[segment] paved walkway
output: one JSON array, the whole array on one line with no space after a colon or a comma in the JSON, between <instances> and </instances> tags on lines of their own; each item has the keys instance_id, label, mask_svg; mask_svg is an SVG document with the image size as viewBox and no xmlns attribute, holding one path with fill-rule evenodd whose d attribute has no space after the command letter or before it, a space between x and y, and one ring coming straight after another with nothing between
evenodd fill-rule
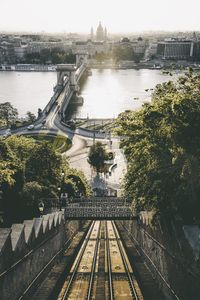
<instances>
[{"instance_id":1,"label":"paved walkway","mask_svg":"<svg viewBox=\"0 0 200 300\"><path fill-rule=\"evenodd\" d=\"M111 175L105 174L107 175L101 174L97 175L91 167L87 160L88 160L89 147L93 144L93 141L88 139L83 139L75 135L72 141L73 145L71 149L65 153L69 158L70 166L79 170L83 171L88 180L91 182L93 188L98 188L104 190L108 188L108 187L119 191L120 194L120 184L123 178L126 171L126 160L122 151L119 147L119 141L116 139L112 139L112 146L109 141L102 141L106 146L107 151L113 151L115 156L114 159L114 165L115 165L112 169Z\"/></svg>"}]
</instances>

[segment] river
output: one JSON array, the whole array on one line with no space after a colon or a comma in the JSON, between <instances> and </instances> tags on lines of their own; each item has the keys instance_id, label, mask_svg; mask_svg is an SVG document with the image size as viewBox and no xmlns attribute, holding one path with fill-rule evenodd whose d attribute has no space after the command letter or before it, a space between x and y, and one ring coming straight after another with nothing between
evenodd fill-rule
<instances>
[{"instance_id":1,"label":"river","mask_svg":"<svg viewBox=\"0 0 200 300\"><path fill-rule=\"evenodd\" d=\"M84 99L84 103L83 106L75 107L70 107L70 112L74 117L91 118L111 118L116 117L121 111L132 109L136 109L141 106L145 100L149 100L152 92L150 89L154 88L158 84L172 79L171 76L162 73L162 70L149 70L145 69L137 70L132 69L122 70L105 69L101 70L97 69L92 69L92 76L90 76L82 83L80 92ZM43 109L53 94L53 87L56 83L56 72L0 72L0 102L10 101L18 110L20 116L24 116L28 110L36 114L39 107ZM144 90L149 89L149 91Z\"/></svg>"},{"instance_id":2,"label":"river","mask_svg":"<svg viewBox=\"0 0 200 300\"><path fill-rule=\"evenodd\" d=\"M11 102L12 105L17 108L20 116L24 117L28 110L36 114L39 107L43 109L53 95L53 87L56 83L56 72L24 72L6 71L4 72L0 72L0 103L5 102Z\"/></svg>"}]
</instances>

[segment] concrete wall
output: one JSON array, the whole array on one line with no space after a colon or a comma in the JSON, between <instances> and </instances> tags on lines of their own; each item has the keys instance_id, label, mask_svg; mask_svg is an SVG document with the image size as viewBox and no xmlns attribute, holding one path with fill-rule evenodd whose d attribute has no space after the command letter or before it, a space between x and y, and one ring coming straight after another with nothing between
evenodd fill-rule
<instances>
[{"instance_id":1,"label":"concrete wall","mask_svg":"<svg viewBox=\"0 0 200 300\"><path fill-rule=\"evenodd\" d=\"M199 230L192 228L186 229L193 232L193 242L192 244L189 237L185 234L186 228L177 223L177 224L171 223L170 226L159 222L154 227L135 220L133 221L123 221L128 233L131 235L134 242L145 261L151 271L153 276L158 283L167 300L177 299L186 300L195 300L200 299L200 265L199 254L197 257L197 251L200 253L200 247L197 249L197 245L200 245L200 242L194 244L194 239L199 241L200 237Z\"/></svg>"},{"instance_id":2,"label":"concrete wall","mask_svg":"<svg viewBox=\"0 0 200 300\"><path fill-rule=\"evenodd\" d=\"M77 221L65 222L62 212L45 215L41 218L37 218L30 221L26 221L22 224L14 224L11 229L0 229L0 300L11 300L19 299L24 292L42 270L49 262L49 265L54 263L54 258L60 251L62 252L63 247L66 242L74 233L78 229L79 225Z\"/></svg>"}]
</instances>

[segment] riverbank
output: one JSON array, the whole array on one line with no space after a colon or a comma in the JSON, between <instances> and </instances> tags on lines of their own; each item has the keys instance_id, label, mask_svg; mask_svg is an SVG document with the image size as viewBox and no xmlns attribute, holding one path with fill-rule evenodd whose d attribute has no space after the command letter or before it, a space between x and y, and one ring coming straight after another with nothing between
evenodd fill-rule
<instances>
[{"instance_id":1,"label":"riverbank","mask_svg":"<svg viewBox=\"0 0 200 300\"><path fill-rule=\"evenodd\" d=\"M47 65L29 64L22 64L6 65L2 65L4 64L0 65L0 71L10 71L27 72L33 72L31 71L38 72L55 72L56 70L56 65Z\"/></svg>"},{"instance_id":2,"label":"riverbank","mask_svg":"<svg viewBox=\"0 0 200 300\"><path fill-rule=\"evenodd\" d=\"M125 69L133 69L138 70L142 69L157 70L186 70L191 67L192 69L196 70L200 70L200 64L193 63L184 61L152 61L136 63L132 61L122 61L116 64L104 62L98 62L100 63L92 61L94 62L89 62L89 67L92 69L118 69L116 70Z\"/></svg>"},{"instance_id":3,"label":"riverbank","mask_svg":"<svg viewBox=\"0 0 200 300\"><path fill-rule=\"evenodd\" d=\"M200 64L188 62L186 61L164 61L158 60L146 61L142 61L138 63L136 63L133 61L121 61L117 63L109 62L111 61L98 62L93 60L89 60L89 65L88 63L89 68L93 69L137 69L135 70L144 69L156 70L163 69L177 69L175 70L182 69L187 69L191 67L195 70L200 70ZM1 64L0 67L0 71L7 71L30 72L56 72L56 69L57 65L51 65L29 64L15 64L11 65Z\"/></svg>"}]
</instances>

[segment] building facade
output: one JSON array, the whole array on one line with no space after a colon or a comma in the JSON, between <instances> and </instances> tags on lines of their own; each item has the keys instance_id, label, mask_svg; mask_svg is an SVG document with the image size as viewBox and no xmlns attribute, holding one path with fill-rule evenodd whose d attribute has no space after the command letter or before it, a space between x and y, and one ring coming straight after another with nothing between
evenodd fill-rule
<instances>
[{"instance_id":1,"label":"building facade","mask_svg":"<svg viewBox=\"0 0 200 300\"><path fill-rule=\"evenodd\" d=\"M160 58L164 59L179 60L188 60L192 58L193 57L194 43L192 40L169 39L168 39L165 40L160 42L158 42L157 50L157 54Z\"/></svg>"}]
</instances>

